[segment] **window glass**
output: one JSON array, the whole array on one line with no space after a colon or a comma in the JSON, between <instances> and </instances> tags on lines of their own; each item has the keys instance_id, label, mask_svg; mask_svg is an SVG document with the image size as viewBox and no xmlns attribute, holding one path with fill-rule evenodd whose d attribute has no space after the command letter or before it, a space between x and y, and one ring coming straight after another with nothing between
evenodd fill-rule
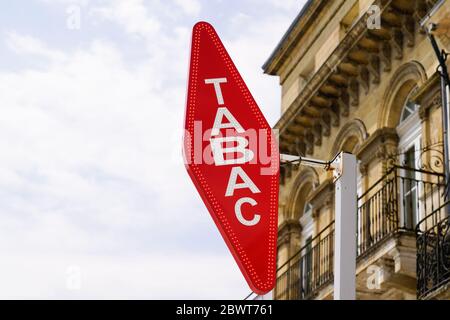
<instances>
[{"instance_id":1,"label":"window glass","mask_svg":"<svg viewBox=\"0 0 450 320\"><path fill-rule=\"evenodd\" d=\"M402 111L400 123L404 121L410 116L418 110L419 106L419 105L412 101L410 99L411 95L417 90L413 90L408 97L406 102L404 106Z\"/></svg>"},{"instance_id":2,"label":"window glass","mask_svg":"<svg viewBox=\"0 0 450 320\"><path fill-rule=\"evenodd\" d=\"M304 215L308 215L312 214L312 205L309 203L307 203L304 208L303 216Z\"/></svg>"}]
</instances>

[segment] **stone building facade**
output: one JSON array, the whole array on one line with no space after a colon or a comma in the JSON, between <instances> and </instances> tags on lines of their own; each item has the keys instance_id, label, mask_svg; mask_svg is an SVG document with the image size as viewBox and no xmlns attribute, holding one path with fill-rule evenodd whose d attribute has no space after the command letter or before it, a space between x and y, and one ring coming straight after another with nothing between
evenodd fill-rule
<instances>
[{"instance_id":1,"label":"stone building facade","mask_svg":"<svg viewBox=\"0 0 450 320\"><path fill-rule=\"evenodd\" d=\"M275 127L280 133L280 153L330 160L341 150L356 154L358 161L357 262L357 299L450 299L450 234L447 216L448 207L444 194L445 189L441 86L437 59L422 24L432 20L443 26L450 21L450 1L421 0L310 0L306 4L263 67L265 73L279 77L282 90L281 106L282 114ZM284 165L281 170L279 214L278 260L277 284L272 296L276 299L332 299L333 292L334 188L332 172L298 165ZM450 28L436 35L439 47L450 52Z\"/></svg>"}]
</instances>

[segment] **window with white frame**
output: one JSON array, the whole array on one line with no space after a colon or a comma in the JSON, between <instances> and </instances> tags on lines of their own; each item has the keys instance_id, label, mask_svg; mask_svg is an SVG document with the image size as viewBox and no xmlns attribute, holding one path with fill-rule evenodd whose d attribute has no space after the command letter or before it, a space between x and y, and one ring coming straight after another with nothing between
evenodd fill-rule
<instances>
[{"instance_id":1,"label":"window with white frame","mask_svg":"<svg viewBox=\"0 0 450 320\"><path fill-rule=\"evenodd\" d=\"M420 219L420 202L419 198L420 190L420 172L413 169L420 167L420 160L419 158L421 146L421 122L418 113L419 105L411 100L411 96L416 90L412 90L403 107L400 119L400 123L397 127L397 132L399 136L399 144L400 162L404 168L401 171L400 186L402 214L400 218L403 227L412 230Z\"/></svg>"},{"instance_id":2,"label":"window with white frame","mask_svg":"<svg viewBox=\"0 0 450 320\"><path fill-rule=\"evenodd\" d=\"M303 214L300 219L300 223L303 227L302 237L303 239L302 244L303 246L307 245L308 239L312 237L313 233L314 226L313 211L313 207L311 203L307 202L304 206L303 210Z\"/></svg>"}]
</instances>

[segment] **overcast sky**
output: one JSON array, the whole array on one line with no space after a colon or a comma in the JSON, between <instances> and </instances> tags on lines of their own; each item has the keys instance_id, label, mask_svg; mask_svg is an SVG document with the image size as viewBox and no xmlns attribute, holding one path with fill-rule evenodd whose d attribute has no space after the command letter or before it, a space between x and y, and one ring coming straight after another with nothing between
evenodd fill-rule
<instances>
[{"instance_id":1,"label":"overcast sky","mask_svg":"<svg viewBox=\"0 0 450 320\"><path fill-rule=\"evenodd\" d=\"M196 20L205 20L213 24L270 124L274 124L279 116L280 92L277 78L262 74L261 67L301 8L304 1L286 0L205 1L193 0L158 1L136 0L0 0L0 294L0 298L194 298L244 298L249 292L247 285L182 165L181 146L191 29ZM82 23L77 27L77 12Z\"/></svg>"}]
</instances>

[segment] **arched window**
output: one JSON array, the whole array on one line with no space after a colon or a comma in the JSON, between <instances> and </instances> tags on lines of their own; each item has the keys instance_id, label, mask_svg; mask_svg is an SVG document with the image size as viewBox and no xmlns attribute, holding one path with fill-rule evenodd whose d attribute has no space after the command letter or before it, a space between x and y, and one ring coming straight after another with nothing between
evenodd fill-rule
<instances>
[{"instance_id":1,"label":"arched window","mask_svg":"<svg viewBox=\"0 0 450 320\"><path fill-rule=\"evenodd\" d=\"M317 173L314 169L307 167L303 167L300 171L295 178L295 181L291 189L292 190L292 194L286 204L286 212L290 214L286 219L299 220L302 216L307 216L308 198L311 193L318 185L319 178Z\"/></svg>"},{"instance_id":2,"label":"arched window","mask_svg":"<svg viewBox=\"0 0 450 320\"><path fill-rule=\"evenodd\" d=\"M403 114L403 110L408 101L410 101L415 88L419 88L427 81L427 77L425 69L418 61L411 61L402 65L396 70L392 76L381 101L381 112L379 113L378 126L379 128L384 127L393 128L397 127L399 123L411 117L417 107L409 103L408 108Z\"/></svg>"},{"instance_id":3,"label":"arched window","mask_svg":"<svg viewBox=\"0 0 450 320\"><path fill-rule=\"evenodd\" d=\"M414 88L408 96L406 100L405 104L403 107L400 119L400 123L404 122L406 120L412 115L419 109L419 105L413 101L411 99L412 94L413 95L416 90Z\"/></svg>"}]
</instances>

